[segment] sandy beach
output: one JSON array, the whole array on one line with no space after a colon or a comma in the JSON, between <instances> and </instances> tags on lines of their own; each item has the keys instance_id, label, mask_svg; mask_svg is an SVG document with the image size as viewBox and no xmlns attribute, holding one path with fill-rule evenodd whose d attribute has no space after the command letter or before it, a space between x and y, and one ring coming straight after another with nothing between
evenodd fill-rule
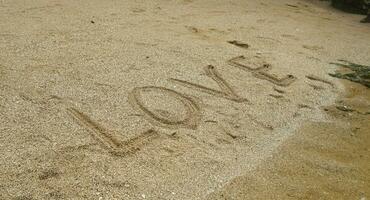
<instances>
[{"instance_id":1,"label":"sandy beach","mask_svg":"<svg viewBox=\"0 0 370 200\"><path fill-rule=\"evenodd\" d=\"M0 199L154 199L183 200L306 199L370 199L370 93L368 87L328 75L345 71L341 64L351 63L370 65L370 26L358 22L364 16L345 13L330 7L328 2L310 0L164 0L142 1L115 0L63 1L31 0L1 0L0 5L0 179Z\"/></svg>"}]
</instances>

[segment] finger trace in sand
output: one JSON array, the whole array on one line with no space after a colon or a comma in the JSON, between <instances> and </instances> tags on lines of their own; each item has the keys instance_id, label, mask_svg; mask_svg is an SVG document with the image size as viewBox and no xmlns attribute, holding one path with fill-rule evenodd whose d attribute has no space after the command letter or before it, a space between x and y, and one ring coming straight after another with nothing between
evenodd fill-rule
<instances>
[{"instance_id":1,"label":"finger trace in sand","mask_svg":"<svg viewBox=\"0 0 370 200\"><path fill-rule=\"evenodd\" d=\"M281 95L270 94L268 95L277 99L283 98L285 96Z\"/></svg>"},{"instance_id":2,"label":"finger trace in sand","mask_svg":"<svg viewBox=\"0 0 370 200\"><path fill-rule=\"evenodd\" d=\"M243 70L252 72L256 71L260 71L267 70L271 68L271 65L267 64L264 64L263 66L255 68L251 66L245 64L241 64L240 61L242 61L246 59L245 56L241 55L241 56L234 57L227 61L228 64L239 68Z\"/></svg>"},{"instance_id":3,"label":"finger trace in sand","mask_svg":"<svg viewBox=\"0 0 370 200\"><path fill-rule=\"evenodd\" d=\"M249 44L244 43L240 41L234 40L230 41L226 41L230 44L234 44L233 45L246 49L250 48L249 47Z\"/></svg>"},{"instance_id":4,"label":"finger trace in sand","mask_svg":"<svg viewBox=\"0 0 370 200\"><path fill-rule=\"evenodd\" d=\"M296 77L292 75L289 74L282 78L279 78L274 75L270 74L266 72L261 71L259 72L254 74L256 77L261 79L266 80L270 82L275 84L276 85L286 87L293 83L296 79Z\"/></svg>"},{"instance_id":5,"label":"finger trace in sand","mask_svg":"<svg viewBox=\"0 0 370 200\"><path fill-rule=\"evenodd\" d=\"M223 79L214 66L210 65L209 65L204 68L207 76L211 78L217 83L221 90L222 91L220 91L213 89L197 84L186 81L173 78L169 79L173 82L181 85L188 88L197 90L201 92L207 93L218 97L225 98L232 101L239 102L243 102L248 101L248 100L239 96L227 82Z\"/></svg>"},{"instance_id":6,"label":"finger trace in sand","mask_svg":"<svg viewBox=\"0 0 370 200\"><path fill-rule=\"evenodd\" d=\"M120 142L117 140L102 127L85 114L81 112L74 108L67 108L67 112L75 119L79 122L80 125L87 128L94 138L104 145L104 148L108 149L109 153L116 156L124 156L131 153L134 153L139 150L143 146L149 143L154 139L158 138L159 134L155 130L151 129L148 130L135 137L122 142Z\"/></svg>"},{"instance_id":7,"label":"finger trace in sand","mask_svg":"<svg viewBox=\"0 0 370 200\"><path fill-rule=\"evenodd\" d=\"M150 143L154 140L159 138L160 136L157 131L153 130L154 129L150 129L146 131L135 137L130 139L123 142L122 143L120 146L124 148L126 150L123 152L128 153L133 153L139 150L144 146ZM121 153L119 152L118 152L116 153Z\"/></svg>"},{"instance_id":8,"label":"finger trace in sand","mask_svg":"<svg viewBox=\"0 0 370 200\"><path fill-rule=\"evenodd\" d=\"M228 61L228 64L235 66L245 71L252 72L252 74L256 77L261 79L266 80L276 85L285 87L288 86L293 83L296 79L296 77L290 74L285 76L286 77L279 78L274 75L267 73L272 67L268 64L264 64L263 66L255 68L252 67L238 62L247 59L243 56L238 56L233 58Z\"/></svg>"},{"instance_id":9,"label":"finger trace in sand","mask_svg":"<svg viewBox=\"0 0 370 200\"><path fill-rule=\"evenodd\" d=\"M324 90L325 88L321 86L312 84L307 84L310 86L315 90Z\"/></svg>"},{"instance_id":10,"label":"finger trace in sand","mask_svg":"<svg viewBox=\"0 0 370 200\"><path fill-rule=\"evenodd\" d=\"M67 112L81 125L87 128L94 138L104 145L104 147L110 150L117 151L120 145L119 141L118 141L114 138L102 127L91 119L85 114L74 108L67 108Z\"/></svg>"},{"instance_id":11,"label":"finger trace in sand","mask_svg":"<svg viewBox=\"0 0 370 200\"><path fill-rule=\"evenodd\" d=\"M313 74L310 75L306 75L306 79L307 78L311 80L322 82L328 84L333 87L335 87L333 83L325 79L319 77L315 75L311 75Z\"/></svg>"},{"instance_id":12,"label":"finger trace in sand","mask_svg":"<svg viewBox=\"0 0 370 200\"><path fill-rule=\"evenodd\" d=\"M138 87L133 89L129 95L129 101L131 105L141 111L148 120L150 122L154 125L160 126L168 128L181 128L197 129L198 124L201 120L201 114L199 105L191 98L173 90L162 87L147 86L145 87ZM179 101L183 105L186 110L186 116L182 119L177 119L173 116L168 115L167 111L158 112L161 110L151 109L147 107L149 106L144 105L144 101L141 97L143 93L151 93L149 92L164 95ZM182 114L175 110L176 116Z\"/></svg>"},{"instance_id":13,"label":"finger trace in sand","mask_svg":"<svg viewBox=\"0 0 370 200\"><path fill-rule=\"evenodd\" d=\"M239 136L235 135L229 131L224 127L221 125L219 125L219 127L223 132L223 133L227 135L233 139L235 139Z\"/></svg>"},{"instance_id":14,"label":"finger trace in sand","mask_svg":"<svg viewBox=\"0 0 370 200\"><path fill-rule=\"evenodd\" d=\"M286 92L284 90L274 87L273 89L277 92L281 94L284 94Z\"/></svg>"}]
</instances>

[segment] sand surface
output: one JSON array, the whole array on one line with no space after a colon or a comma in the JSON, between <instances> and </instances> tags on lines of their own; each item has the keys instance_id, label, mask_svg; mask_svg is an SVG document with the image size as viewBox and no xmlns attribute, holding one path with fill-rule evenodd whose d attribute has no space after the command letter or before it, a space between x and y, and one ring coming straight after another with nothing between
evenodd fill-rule
<instances>
[{"instance_id":1,"label":"sand surface","mask_svg":"<svg viewBox=\"0 0 370 200\"><path fill-rule=\"evenodd\" d=\"M369 132L370 128L370 116L361 114L370 108L370 91L364 87L346 81L347 89L347 93L339 97L334 105L322 109L333 118L329 121L305 123L294 136L285 141L278 149L271 158L265 160L253 174L249 173L234 179L224 188L210 195L207 200L219 200L232 199L236 200L255 199L357 199L361 200L369 198L370 190L370 150L369 146L370 142ZM345 112L337 108L342 106L356 110L351 112Z\"/></svg>"},{"instance_id":2,"label":"sand surface","mask_svg":"<svg viewBox=\"0 0 370 200\"><path fill-rule=\"evenodd\" d=\"M343 13L330 8L326 3L313 1L281 0L277 1L237 0L166 0L138 1L120 0L98 1L1 0L0 5L0 121L0 199L229 199L354 199L369 198L369 116L369 90L363 86L327 76L339 68L328 63L343 59L362 64L370 64L370 26L357 23L362 16ZM337 106L352 106L357 112L339 112Z\"/></svg>"}]
</instances>

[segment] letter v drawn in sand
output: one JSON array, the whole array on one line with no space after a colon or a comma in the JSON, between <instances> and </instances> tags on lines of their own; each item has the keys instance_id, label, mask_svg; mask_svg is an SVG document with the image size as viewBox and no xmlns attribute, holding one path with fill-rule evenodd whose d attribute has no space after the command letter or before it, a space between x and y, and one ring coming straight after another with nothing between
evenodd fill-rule
<instances>
[{"instance_id":1,"label":"letter v drawn in sand","mask_svg":"<svg viewBox=\"0 0 370 200\"><path fill-rule=\"evenodd\" d=\"M159 137L159 134L155 131L151 129L142 133L138 136L123 142L121 142L114 138L110 133L97 123L93 121L90 117L74 108L67 108L67 112L82 126L88 129L88 130L96 140L100 142L103 146L105 148L113 155L118 156L124 156L130 153L133 153L141 149L140 147L150 142L151 140Z\"/></svg>"},{"instance_id":2,"label":"letter v drawn in sand","mask_svg":"<svg viewBox=\"0 0 370 200\"><path fill-rule=\"evenodd\" d=\"M209 65L204 68L206 75L214 80L219 86L221 90L222 91L220 91L213 89L197 84L182 80L171 78L170 81L181 85L188 88L197 90L206 93L219 97L225 98L232 101L239 102L248 102L248 100L244 98L242 98L238 95L236 93L232 88L221 76L215 68L214 66L210 65Z\"/></svg>"},{"instance_id":3,"label":"letter v drawn in sand","mask_svg":"<svg viewBox=\"0 0 370 200\"><path fill-rule=\"evenodd\" d=\"M148 121L154 125L155 125L167 128L182 128L197 129L198 124L201 120L201 114L199 105L191 98L175 91L163 87L148 86L142 87L134 88L129 95L129 102L133 107L142 112ZM163 99L160 103L162 107L166 105L166 110L162 110L155 108L155 104L151 106L148 102L153 101L154 97L152 98L142 98L146 94L150 94L150 93L158 95ZM170 103L181 103L174 107L175 108L170 109ZM181 112L181 106L184 112ZM157 107L159 102L152 102L157 103Z\"/></svg>"},{"instance_id":4,"label":"letter v drawn in sand","mask_svg":"<svg viewBox=\"0 0 370 200\"><path fill-rule=\"evenodd\" d=\"M290 74L285 76L286 77L279 78L274 75L268 73L268 72L272 67L268 64L264 64L263 66L255 68L252 67L244 64L239 63L247 58L243 56L238 56L229 60L228 62L230 65L235 66L245 71L252 72L252 74L256 77L261 79L266 80L276 85L285 87L288 86L293 83L296 79L296 77Z\"/></svg>"}]
</instances>

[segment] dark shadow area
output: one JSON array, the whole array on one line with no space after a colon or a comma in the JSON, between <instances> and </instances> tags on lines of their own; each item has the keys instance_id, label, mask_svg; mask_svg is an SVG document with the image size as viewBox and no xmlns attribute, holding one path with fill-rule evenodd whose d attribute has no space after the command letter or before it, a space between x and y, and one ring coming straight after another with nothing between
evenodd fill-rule
<instances>
[{"instance_id":1,"label":"dark shadow area","mask_svg":"<svg viewBox=\"0 0 370 200\"><path fill-rule=\"evenodd\" d=\"M355 14L367 14L367 10L364 9L364 4L363 0L332 0L331 3L333 7L341 10L345 12L347 12Z\"/></svg>"}]
</instances>

